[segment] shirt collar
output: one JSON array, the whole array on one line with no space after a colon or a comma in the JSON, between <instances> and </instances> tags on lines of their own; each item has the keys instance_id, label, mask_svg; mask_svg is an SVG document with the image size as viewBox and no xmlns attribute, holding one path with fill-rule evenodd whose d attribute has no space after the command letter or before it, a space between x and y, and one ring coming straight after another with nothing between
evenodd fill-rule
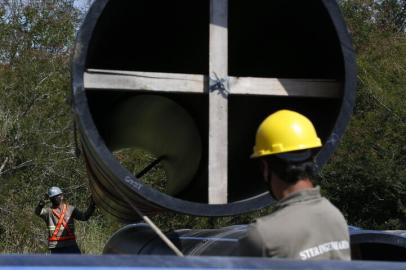
<instances>
[{"instance_id":1,"label":"shirt collar","mask_svg":"<svg viewBox=\"0 0 406 270\"><path fill-rule=\"evenodd\" d=\"M279 201L276 205L276 209L285 207L285 206L296 203L312 200L321 198L320 190L320 186L316 186L316 187L308 189L306 189L292 193L287 196Z\"/></svg>"}]
</instances>

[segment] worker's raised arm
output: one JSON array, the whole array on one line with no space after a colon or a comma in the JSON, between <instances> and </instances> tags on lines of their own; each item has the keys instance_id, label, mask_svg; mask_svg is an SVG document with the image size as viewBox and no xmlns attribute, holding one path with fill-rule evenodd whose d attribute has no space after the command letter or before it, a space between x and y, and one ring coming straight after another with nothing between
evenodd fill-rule
<instances>
[{"instance_id":1,"label":"worker's raised arm","mask_svg":"<svg viewBox=\"0 0 406 270\"><path fill-rule=\"evenodd\" d=\"M34 212L37 216L41 216L41 217L45 215L46 209L44 209L45 203L45 198L47 198L47 195L44 195L44 198L41 198L39 202L34 211Z\"/></svg>"},{"instance_id":2,"label":"worker's raised arm","mask_svg":"<svg viewBox=\"0 0 406 270\"><path fill-rule=\"evenodd\" d=\"M72 216L74 219L82 221L86 221L91 217L95 210L95 204L92 197L90 197L90 200L88 208L85 212L82 212L76 208L74 210L72 214Z\"/></svg>"}]
</instances>

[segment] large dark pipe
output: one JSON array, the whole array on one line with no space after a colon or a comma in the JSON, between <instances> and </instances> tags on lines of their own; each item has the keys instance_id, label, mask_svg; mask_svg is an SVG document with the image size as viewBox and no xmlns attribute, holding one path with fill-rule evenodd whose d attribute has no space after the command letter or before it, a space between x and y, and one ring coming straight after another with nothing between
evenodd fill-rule
<instances>
[{"instance_id":1,"label":"large dark pipe","mask_svg":"<svg viewBox=\"0 0 406 270\"><path fill-rule=\"evenodd\" d=\"M148 92L143 89L134 90L95 88L86 87L84 76L98 70L96 74L113 73L117 71L198 74L209 76L209 1L176 0L172 1L127 0L119 1L97 0L91 7L77 36L72 69L73 107L89 176L91 190L98 206L119 219L128 222L138 219L121 195L126 196L148 214L169 210L192 215L211 216L234 215L259 209L272 203L254 162L249 159L257 126L267 115L276 110L286 108L301 112L313 121L324 144L317 157L317 162L320 167L326 162L336 147L350 118L354 102L356 79L354 55L350 38L335 0L251 1L229 0L228 40L228 75L235 78L248 77L318 80L332 82L335 95L316 94L314 89L307 89L306 95L284 96L230 95L228 101L228 154L228 190L228 204L208 204L208 95L183 92ZM129 154L131 162L119 155L128 149L144 151L152 157L134 169L134 164L144 157L137 152ZM150 163L163 155L161 162L140 179L135 176ZM158 184L148 182L155 172ZM128 76L122 73L121 79L125 80ZM165 177L158 173L163 170Z\"/></svg>"},{"instance_id":2,"label":"large dark pipe","mask_svg":"<svg viewBox=\"0 0 406 270\"><path fill-rule=\"evenodd\" d=\"M241 251L239 239L246 234L247 225L237 225L218 229L206 230L179 230L166 234L185 255L200 256L245 256ZM406 231L385 231L365 230L350 226L350 236L352 255L353 260L406 261ZM173 253L159 238L149 227L144 224L132 224L124 227L111 236L106 244L103 253L106 254L127 254L150 255L171 255Z\"/></svg>"},{"instance_id":3,"label":"large dark pipe","mask_svg":"<svg viewBox=\"0 0 406 270\"><path fill-rule=\"evenodd\" d=\"M184 255L203 256L239 256L239 248L238 239L246 233L246 225L238 225L219 229L191 230L187 229L170 232L166 234L181 251ZM120 229L112 235L104 247L103 254L133 254L156 255L172 255L174 254L156 234L145 224L130 224Z\"/></svg>"},{"instance_id":4,"label":"large dark pipe","mask_svg":"<svg viewBox=\"0 0 406 270\"><path fill-rule=\"evenodd\" d=\"M368 260L393 261L406 261L406 231L402 230L383 231L371 230L366 230L359 228L350 226L351 243L353 258L357 259Z\"/></svg>"}]
</instances>

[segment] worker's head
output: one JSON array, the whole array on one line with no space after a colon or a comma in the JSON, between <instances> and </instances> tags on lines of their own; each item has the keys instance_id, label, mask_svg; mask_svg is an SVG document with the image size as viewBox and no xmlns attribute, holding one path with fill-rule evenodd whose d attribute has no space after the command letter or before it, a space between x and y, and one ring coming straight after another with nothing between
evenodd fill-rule
<instances>
[{"instance_id":1,"label":"worker's head","mask_svg":"<svg viewBox=\"0 0 406 270\"><path fill-rule=\"evenodd\" d=\"M63 194L62 190L58 187L55 187L55 186L48 189L48 193L47 193L53 206L59 206L63 199Z\"/></svg>"},{"instance_id":2,"label":"worker's head","mask_svg":"<svg viewBox=\"0 0 406 270\"><path fill-rule=\"evenodd\" d=\"M312 149L321 147L321 142L317 135L314 127L310 120L299 113L287 110L280 110L268 116L260 125L257 131L254 151L250 158L255 158L260 159L262 174L272 193L272 185L276 183L271 180L276 179L287 185L292 185L301 179L313 179L314 175L314 166Z\"/></svg>"}]
</instances>

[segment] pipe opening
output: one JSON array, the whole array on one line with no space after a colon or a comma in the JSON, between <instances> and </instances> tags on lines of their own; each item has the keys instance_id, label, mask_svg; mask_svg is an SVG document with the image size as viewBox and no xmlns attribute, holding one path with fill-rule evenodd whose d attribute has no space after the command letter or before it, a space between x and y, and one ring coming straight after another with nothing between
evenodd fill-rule
<instances>
[{"instance_id":1,"label":"pipe opening","mask_svg":"<svg viewBox=\"0 0 406 270\"><path fill-rule=\"evenodd\" d=\"M141 149L133 148L126 148L118 150L112 152L115 158L119 161L121 165L128 169L131 173L144 183L161 192L165 192L168 188L168 184L166 175L165 170L160 162L160 158L147 151Z\"/></svg>"},{"instance_id":2,"label":"pipe opening","mask_svg":"<svg viewBox=\"0 0 406 270\"><path fill-rule=\"evenodd\" d=\"M170 1L128 0L126 1L109 1L98 20L89 47L86 63L87 68L144 71L198 74L208 74L208 57L209 51L208 47L209 31L209 1L196 1L182 0Z\"/></svg>"},{"instance_id":3,"label":"pipe opening","mask_svg":"<svg viewBox=\"0 0 406 270\"><path fill-rule=\"evenodd\" d=\"M261 174L259 168L257 160L249 158L253 151L253 147L255 143L255 134L260 123L271 113L281 109L288 109L299 112L307 117L312 121L324 146L327 140L334 128L334 119L338 117L341 101L336 99L325 99L281 97L252 96L236 95L229 98L229 119L228 150L229 164L228 168L229 176L229 198L233 201L242 200L251 196L256 196L267 191ZM316 153L321 149L315 149ZM320 115L321 110L324 115Z\"/></svg>"},{"instance_id":4,"label":"pipe opening","mask_svg":"<svg viewBox=\"0 0 406 270\"><path fill-rule=\"evenodd\" d=\"M404 247L392 244L376 243L362 243L358 244L351 245L352 253L352 260L365 260L386 261L406 261L406 247Z\"/></svg>"},{"instance_id":5,"label":"pipe opening","mask_svg":"<svg viewBox=\"0 0 406 270\"><path fill-rule=\"evenodd\" d=\"M116 185L142 208L156 212L168 210L196 215L215 216L238 214L259 209L271 203L255 161L249 159L258 125L269 114L280 109L292 109L305 115L312 121L325 146L320 151L320 165L325 163L339 141L351 113L356 79L351 44L335 1L307 0L286 1L282 0L249 2L238 0L229 1L228 36L228 71L231 93L228 98L228 139L225 143L228 154L228 195L227 204L208 205L208 184L209 118L209 95L207 90L209 86L210 0L193 1L185 0L167 1L129 0L115 1L101 0L95 2L82 27L76 46L73 69L75 107L92 187L101 207L120 219L131 220L131 212L114 190ZM139 179L135 176L153 160L162 156L164 157L156 167ZM245 93L246 84L255 86ZM185 85L193 87L193 91L187 92ZM234 87L239 83L239 90L233 93ZM204 76L189 76L184 74L199 74ZM257 86L264 88L255 93ZM272 97L267 91L277 94ZM175 87L182 84L182 90Z\"/></svg>"},{"instance_id":6,"label":"pipe opening","mask_svg":"<svg viewBox=\"0 0 406 270\"><path fill-rule=\"evenodd\" d=\"M238 0L229 2L229 75L236 76L294 78L321 78L344 79L344 64L339 41L331 18L322 1L318 0L312 0L304 1L300 0L292 1L278 0L268 1L254 0L249 2Z\"/></svg>"}]
</instances>

